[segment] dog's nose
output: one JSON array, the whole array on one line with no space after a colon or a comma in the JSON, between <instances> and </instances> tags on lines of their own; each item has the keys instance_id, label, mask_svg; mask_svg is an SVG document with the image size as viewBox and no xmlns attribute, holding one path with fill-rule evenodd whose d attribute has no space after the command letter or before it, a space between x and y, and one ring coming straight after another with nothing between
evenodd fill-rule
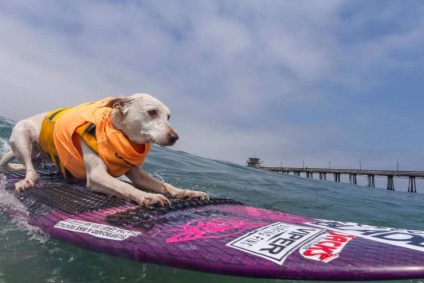
<instances>
[{"instance_id":1,"label":"dog's nose","mask_svg":"<svg viewBox=\"0 0 424 283\"><path fill-rule=\"evenodd\" d=\"M173 145L179 138L178 134L174 132L171 132L169 135L168 139L170 144Z\"/></svg>"}]
</instances>

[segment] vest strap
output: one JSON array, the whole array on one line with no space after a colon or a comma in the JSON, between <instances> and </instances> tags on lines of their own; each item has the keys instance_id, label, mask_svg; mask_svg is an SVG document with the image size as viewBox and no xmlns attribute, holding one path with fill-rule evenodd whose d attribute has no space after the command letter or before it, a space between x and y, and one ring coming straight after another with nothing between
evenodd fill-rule
<instances>
[{"instance_id":1,"label":"vest strap","mask_svg":"<svg viewBox=\"0 0 424 283\"><path fill-rule=\"evenodd\" d=\"M94 123L87 122L81 126L76 129L76 132L81 138L90 148L92 150L96 153L98 154L98 145L96 137L96 127Z\"/></svg>"}]
</instances>

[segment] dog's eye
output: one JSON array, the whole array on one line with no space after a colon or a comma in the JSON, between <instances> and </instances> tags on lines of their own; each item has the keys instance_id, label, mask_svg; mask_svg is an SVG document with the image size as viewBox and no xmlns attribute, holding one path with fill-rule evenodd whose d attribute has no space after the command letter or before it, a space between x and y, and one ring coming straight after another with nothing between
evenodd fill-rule
<instances>
[{"instance_id":1,"label":"dog's eye","mask_svg":"<svg viewBox=\"0 0 424 283\"><path fill-rule=\"evenodd\" d=\"M152 118L155 118L157 115L157 111L155 110L149 110L148 113Z\"/></svg>"},{"instance_id":2,"label":"dog's eye","mask_svg":"<svg viewBox=\"0 0 424 283\"><path fill-rule=\"evenodd\" d=\"M169 120L171 116L169 114L167 117L167 120Z\"/></svg>"}]
</instances>

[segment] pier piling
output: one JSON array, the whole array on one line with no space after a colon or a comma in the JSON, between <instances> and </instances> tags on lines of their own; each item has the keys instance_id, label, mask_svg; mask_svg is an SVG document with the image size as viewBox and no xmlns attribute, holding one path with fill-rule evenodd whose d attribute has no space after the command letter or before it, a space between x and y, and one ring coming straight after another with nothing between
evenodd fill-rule
<instances>
[{"instance_id":1,"label":"pier piling","mask_svg":"<svg viewBox=\"0 0 424 283\"><path fill-rule=\"evenodd\" d=\"M340 182L340 178L341 174L339 173L334 173L334 181L336 182Z\"/></svg>"},{"instance_id":2,"label":"pier piling","mask_svg":"<svg viewBox=\"0 0 424 283\"><path fill-rule=\"evenodd\" d=\"M349 176L349 181L352 185L353 184L357 185L357 174L350 173Z\"/></svg>"},{"instance_id":3,"label":"pier piling","mask_svg":"<svg viewBox=\"0 0 424 283\"><path fill-rule=\"evenodd\" d=\"M395 190L394 185L394 176L392 175L388 175L387 178L387 190L391 190L393 191Z\"/></svg>"},{"instance_id":4,"label":"pier piling","mask_svg":"<svg viewBox=\"0 0 424 283\"><path fill-rule=\"evenodd\" d=\"M416 184L415 177L413 176L409 176L409 179L408 192L416 193L417 192L416 189Z\"/></svg>"},{"instance_id":5,"label":"pier piling","mask_svg":"<svg viewBox=\"0 0 424 283\"><path fill-rule=\"evenodd\" d=\"M375 185L375 179L374 175L369 174L367 178L368 181L367 184L368 187L373 187L374 189Z\"/></svg>"}]
</instances>

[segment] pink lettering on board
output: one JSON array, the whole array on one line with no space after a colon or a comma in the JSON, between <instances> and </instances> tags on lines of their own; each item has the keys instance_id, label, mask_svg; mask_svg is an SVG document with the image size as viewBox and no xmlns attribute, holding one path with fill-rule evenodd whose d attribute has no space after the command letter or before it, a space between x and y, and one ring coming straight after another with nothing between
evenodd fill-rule
<instances>
[{"instance_id":1,"label":"pink lettering on board","mask_svg":"<svg viewBox=\"0 0 424 283\"><path fill-rule=\"evenodd\" d=\"M232 220L217 219L205 222L200 220L197 220L186 223L182 228L172 230L179 233L167 239L167 243L183 242L195 240L199 239L214 238L220 238L235 235L243 232L248 229L255 228L268 224L263 222L254 222L247 220Z\"/></svg>"},{"instance_id":2,"label":"pink lettering on board","mask_svg":"<svg viewBox=\"0 0 424 283\"><path fill-rule=\"evenodd\" d=\"M249 216L265 219L270 220L287 222L300 223L302 223L308 220L308 219L298 216L290 214L283 213L281 212L268 210L259 208L251 207L245 207L246 211Z\"/></svg>"}]
</instances>

